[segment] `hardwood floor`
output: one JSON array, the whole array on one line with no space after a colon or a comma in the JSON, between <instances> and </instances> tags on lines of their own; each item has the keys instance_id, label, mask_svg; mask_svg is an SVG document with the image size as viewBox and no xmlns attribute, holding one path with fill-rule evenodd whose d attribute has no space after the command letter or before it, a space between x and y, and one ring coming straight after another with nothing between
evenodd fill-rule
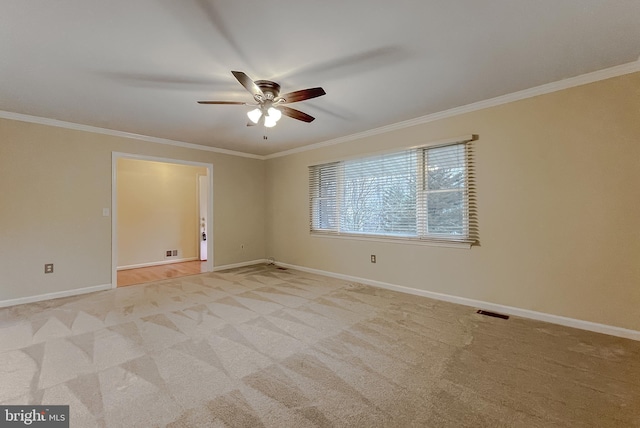
<instances>
[{"instance_id":1,"label":"hardwood floor","mask_svg":"<svg viewBox=\"0 0 640 428\"><path fill-rule=\"evenodd\" d=\"M201 261L193 261L170 264L132 269L122 270L117 272L117 285L120 287L150 282L158 280L181 277L206 272L206 261Z\"/></svg>"}]
</instances>

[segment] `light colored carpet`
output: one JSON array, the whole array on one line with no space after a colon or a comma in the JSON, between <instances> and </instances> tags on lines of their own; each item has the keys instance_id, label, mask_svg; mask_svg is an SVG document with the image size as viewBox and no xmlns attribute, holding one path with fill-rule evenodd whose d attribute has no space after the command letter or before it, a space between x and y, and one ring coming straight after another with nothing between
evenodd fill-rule
<instances>
[{"instance_id":1,"label":"light colored carpet","mask_svg":"<svg viewBox=\"0 0 640 428\"><path fill-rule=\"evenodd\" d=\"M640 427L640 343L523 319L502 320L479 315L471 308L309 274L262 265L164 281L0 310L0 403L5 404L70 404L72 427L312 427L405 427Z\"/></svg>"}]
</instances>

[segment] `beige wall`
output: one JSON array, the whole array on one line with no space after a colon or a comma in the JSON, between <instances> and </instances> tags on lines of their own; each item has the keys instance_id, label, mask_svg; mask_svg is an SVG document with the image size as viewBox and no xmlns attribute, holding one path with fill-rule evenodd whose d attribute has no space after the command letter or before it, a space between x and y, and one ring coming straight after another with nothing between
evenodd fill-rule
<instances>
[{"instance_id":1,"label":"beige wall","mask_svg":"<svg viewBox=\"0 0 640 428\"><path fill-rule=\"evenodd\" d=\"M102 208L111 208L111 167L112 151L213 164L213 203L214 265L219 266L264 258L265 245L264 226L264 161L105 135L10 120L0 119L0 301L107 284L111 284L111 217L102 217ZM55 263L55 273L45 275L42 268L45 263Z\"/></svg>"},{"instance_id":2,"label":"beige wall","mask_svg":"<svg viewBox=\"0 0 640 428\"><path fill-rule=\"evenodd\" d=\"M640 74L637 73L333 146L264 161L98 134L0 119L0 301L111 283L111 217L102 217L102 208L111 206L111 155L113 151L214 164L214 265L219 266L273 256L277 261L416 288L627 328L640 330L640 120ZM470 133L476 133L478 206L481 246L469 250L390 243L311 237L308 232L307 165L340 158L403 147ZM55 274L43 275L43 264L55 262ZM378 255L378 264L369 263L370 253Z\"/></svg>"},{"instance_id":3,"label":"beige wall","mask_svg":"<svg viewBox=\"0 0 640 428\"><path fill-rule=\"evenodd\" d=\"M282 262L409 287L627 328L640 331L640 153L640 73L595 83L337 145L267 160L267 255ZM416 145L427 142L472 133L476 135L478 206L481 245L470 250L309 236L307 166L339 158ZM370 264L369 254L377 254L377 264Z\"/></svg>"},{"instance_id":4,"label":"beige wall","mask_svg":"<svg viewBox=\"0 0 640 428\"><path fill-rule=\"evenodd\" d=\"M132 267L177 260L199 258L199 225L198 176L207 175L207 168L180 164L121 158L117 160L117 207L118 267ZM166 250L178 249L178 257L165 258Z\"/></svg>"}]
</instances>

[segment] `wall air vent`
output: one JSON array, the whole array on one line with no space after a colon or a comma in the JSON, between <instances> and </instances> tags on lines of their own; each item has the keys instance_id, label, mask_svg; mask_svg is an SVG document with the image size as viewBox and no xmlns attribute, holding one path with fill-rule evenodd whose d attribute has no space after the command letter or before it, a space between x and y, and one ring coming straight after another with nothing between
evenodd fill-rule
<instances>
[{"instance_id":1,"label":"wall air vent","mask_svg":"<svg viewBox=\"0 0 640 428\"><path fill-rule=\"evenodd\" d=\"M508 318L509 320L509 316L507 315L491 312L490 311L478 310L477 313L482 315L494 317L507 320Z\"/></svg>"}]
</instances>

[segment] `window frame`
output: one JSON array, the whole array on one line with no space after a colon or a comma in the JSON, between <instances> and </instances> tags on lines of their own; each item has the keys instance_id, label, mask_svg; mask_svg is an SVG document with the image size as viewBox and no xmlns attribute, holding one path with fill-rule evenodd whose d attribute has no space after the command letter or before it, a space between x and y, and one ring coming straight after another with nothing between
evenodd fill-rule
<instances>
[{"instance_id":1,"label":"window frame","mask_svg":"<svg viewBox=\"0 0 640 428\"><path fill-rule=\"evenodd\" d=\"M311 195L311 190L309 194L311 211L310 225L310 229L314 230L314 233L331 233L335 228L313 228L313 225L317 222L322 222L322 219L318 219L318 211L317 207L318 203L324 200L330 200L330 198L321 194L322 180L323 175L321 169L335 167L339 167L339 162L331 162L329 163L317 165L319 168L317 181L319 183L317 195ZM335 191L337 195L340 191L340 187L339 184L340 180L337 175L334 177L335 183ZM337 219L339 208L336 203L336 206L333 214L335 219Z\"/></svg>"},{"instance_id":2,"label":"window frame","mask_svg":"<svg viewBox=\"0 0 640 428\"><path fill-rule=\"evenodd\" d=\"M355 156L318 164L309 164L309 230L311 236L318 237L350 239L387 242L396 242L413 244L468 248L479 243L476 218L475 195L473 152L472 142L478 139L478 135L465 135L465 136L436 141L421 145ZM346 162L365 160L378 156L399 154L406 151L418 151L416 158L416 236L346 231L340 230L341 218L341 194L344 181L344 166ZM456 145L462 144L464 148L464 156L465 178L463 187L438 190L427 190L426 185L426 154L429 149ZM453 193L463 193L464 214L463 223L466 227L467 234L458 236L445 233L427 233L428 211L428 194L444 192ZM334 176L335 182L335 208L333 214L335 220L334 227L326 228L315 228L317 215L317 201L322 198L313 195L313 186L320 181L312 175L324 167L330 167L335 168Z\"/></svg>"}]
</instances>

